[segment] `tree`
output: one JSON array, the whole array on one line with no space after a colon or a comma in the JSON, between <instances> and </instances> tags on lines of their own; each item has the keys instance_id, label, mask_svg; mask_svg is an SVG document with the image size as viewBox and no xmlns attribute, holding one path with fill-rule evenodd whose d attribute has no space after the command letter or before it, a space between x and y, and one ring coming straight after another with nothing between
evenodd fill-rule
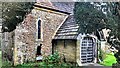
<instances>
[{"instance_id":1,"label":"tree","mask_svg":"<svg viewBox=\"0 0 120 68\"><path fill-rule=\"evenodd\" d=\"M109 43L113 46L117 48L119 51L120 49L120 25L119 27L120 23L120 10L119 6L120 8L120 3L118 2L114 2L112 3L108 3L109 7L108 7L110 10L108 13L107 17L109 22L108 21L108 26L111 28L108 28L112 30L111 31L110 35L108 39L108 43Z\"/></svg>"},{"instance_id":2,"label":"tree","mask_svg":"<svg viewBox=\"0 0 120 68\"><path fill-rule=\"evenodd\" d=\"M17 24L18 24L23 21L24 18L26 14L30 12L33 6L34 2L3 2L2 5L2 17L3 21L2 26L2 32L10 32L14 30L16 28Z\"/></svg>"},{"instance_id":3,"label":"tree","mask_svg":"<svg viewBox=\"0 0 120 68\"><path fill-rule=\"evenodd\" d=\"M104 28L110 29L111 30L110 35L108 39L108 43L109 43L113 46L118 47L120 50L120 25L119 27L120 23L120 3L118 2L109 2L103 3L95 2L97 3L93 2L95 3L85 2L77 2L76 4L75 2L75 7L74 11L75 17L76 22L78 23L80 27L79 30L80 33L94 33L95 35L96 31L100 31Z\"/></svg>"},{"instance_id":4,"label":"tree","mask_svg":"<svg viewBox=\"0 0 120 68\"><path fill-rule=\"evenodd\" d=\"M120 23L120 3L119 2L115 2L113 6L111 6L111 9L113 9L111 12L113 16L116 23L114 24L117 26L113 27L114 29L114 33L112 34L116 35L114 36L120 40L120 25L119 27ZM111 5L111 4L110 3L110 5Z\"/></svg>"},{"instance_id":5,"label":"tree","mask_svg":"<svg viewBox=\"0 0 120 68\"><path fill-rule=\"evenodd\" d=\"M106 27L106 21L105 23L106 18L105 13L104 15L102 11L97 9L96 7L95 9L95 6L89 2L77 2L76 4L75 2L75 7L74 11L75 17L76 22L78 23L80 27L79 30L80 33L93 33L94 32L95 33L98 29L98 31Z\"/></svg>"}]
</instances>

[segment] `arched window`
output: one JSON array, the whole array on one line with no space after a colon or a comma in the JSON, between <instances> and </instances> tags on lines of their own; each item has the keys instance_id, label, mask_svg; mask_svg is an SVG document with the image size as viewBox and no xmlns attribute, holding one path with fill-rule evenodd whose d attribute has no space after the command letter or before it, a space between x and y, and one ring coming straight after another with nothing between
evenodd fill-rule
<instances>
[{"instance_id":1,"label":"arched window","mask_svg":"<svg viewBox=\"0 0 120 68\"><path fill-rule=\"evenodd\" d=\"M41 18L38 18L36 22L36 30L37 28L36 36L36 40L42 40L42 23Z\"/></svg>"},{"instance_id":2,"label":"arched window","mask_svg":"<svg viewBox=\"0 0 120 68\"><path fill-rule=\"evenodd\" d=\"M39 18L37 25L38 23L38 32L37 30L38 35L38 39L41 39L41 20Z\"/></svg>"}]
</instances>

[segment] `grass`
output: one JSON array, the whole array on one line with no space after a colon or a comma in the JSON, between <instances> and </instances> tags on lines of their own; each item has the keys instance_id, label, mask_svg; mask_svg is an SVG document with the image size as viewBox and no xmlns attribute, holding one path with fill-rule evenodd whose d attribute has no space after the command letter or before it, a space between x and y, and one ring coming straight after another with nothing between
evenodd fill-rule
<instances>
[{"instance_id":1,"label":"grass","mask_svg":"<svg viewBox=\"0 0 120 68\"><path fill-rule=\"evenodd\" d=\"M61 68L69 68L74 67L76 66L70 63L62 63L58 64L60 63L52 64L47 64L44 62L32 62L28 63L20 64L16 66L13 66L7 62L3 64L3 67L6 67L4 68L9 67L22 68L57 68L55 67L59 68L63 67Z\"/></svg>"},{"instance_id":2,"label":"grass","mask_svg":"<svg viewBox=\"0 0 120 68\"><path fill-rule=\"evenodd\" d=\"M60 67L58 68L63 67L64 68L69 67L72 65L70 64L65 63L57 64L59 63L53 64L47 64L44 62L37 62L33 63L27 63L20 65L15 66L18 67L46 67L44 68L51 67L51 68Z\"/></svg>"}]
</instances>

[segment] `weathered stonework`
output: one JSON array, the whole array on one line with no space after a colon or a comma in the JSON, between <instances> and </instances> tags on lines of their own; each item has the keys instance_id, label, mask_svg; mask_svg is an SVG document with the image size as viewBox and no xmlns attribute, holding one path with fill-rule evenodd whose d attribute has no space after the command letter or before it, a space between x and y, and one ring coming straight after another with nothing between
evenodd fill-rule
<instances>
[{"instance_id":1,"label":"weathered stonework","mask_svg":"<svg viewBox=\"0 0 120 68\"><path fill-rule=\"evenodd\" d=\"M2 58L3 64L5 60L13 62L13 55L14 41L14 31L10 32L8 32L2 33L2 37L1 35L2 39L1 41L2 45L1 47L2 53Z\"/></svg>"},{"instance_id":2,"label":"weathered stonework","mask_svg":"<svg viewBox=\"0 0 120 68\"><path fill-rule=\"evenodd\" d=\"M82 40L79 39L79 35L77 41L76 54L76 63L77 61L78 65L81 65L80 58L80 49L81 51L80 45L80 41Z\"/></svg>"},{"instance_id":3,"label":"weathered stonework","mask_svg":"<svg viewBox=\"0 0 120 68\"><path fill-rule=\"evenodd\" d=\"M37 45L38 47L41 43L42 45L42 55L50 55L52 52L52 40L56 31L60 25L61 25L64 20L65 19L66 19L68 15L66 14L54 11L42 8L39 8L35 7L30 14L29 13L21 24L19 24L15 30L15 41L14 56L14 62L15 66L17 64L22 64L24 62L35 61L36 55ZM39 17L41 20L42 25L41 28L42 33L41 33L43 37L41 38L43 39L38 40L36 37L36 22Z\"/></svg>"},{"instance_id":4,"label":"weathered stonework","mask_svg":"<svg viewBox=\"0 0 120 68\"><path fill-rule=\"evenodd\" d=\"M54 52L57 51L63 59L67 62L76 62L76 40L56 40L56 45L54 47Z\"/></svg>"}]
</instances>

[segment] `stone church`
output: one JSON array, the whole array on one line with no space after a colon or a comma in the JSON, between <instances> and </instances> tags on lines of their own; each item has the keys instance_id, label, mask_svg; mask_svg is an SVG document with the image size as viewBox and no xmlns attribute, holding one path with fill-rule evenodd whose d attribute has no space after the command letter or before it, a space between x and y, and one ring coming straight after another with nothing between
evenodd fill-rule
<instances>
[{"instance_id":1,"label":"stone church","mask_svg":"<svg viewBox=\"0 0 120 68\"><path fill-rule=\"evenodd\" d=\"M50 55L56 51L58 51L60 55L64 57L67 62L76 62L80 65L84 63L96 63L97 61L98 56L97 48L98 50L97 37L93 35L91 35L79 34L78 31L79 26L76 23L74 19L74 12L73 14L74 7L74 3L72 2L51 2L37 2L39 3L35 3L34 8L29 14L28 13L22 23L19 24L14 31L10 32L6 32L2 34L2 39L3 37L2 44L2 52L3 60L7 60L5 58L10 61L15 65L24 63L29 62L35 62L38 55L42 56L46 55Z\"/></svg>"},{"instance_id":2,"label":"stone church","mask_svg":"<svg viewBox=\"0 0 120 68\"><path fill-rule=\"evenodd\" d=\"M71 13L72 15L73 7L74 3L57 3L43 2L39 2L41 3L37 3L33 6L34 8L26 17L22 23L17 26L15 30L9 33L10 32L7 32L3 33L2 37L3 39L2 41L3 57L5 57L11 61L16 65L17 64L22 64L24 62L35 61L37 52L40 52L36 50L40 50L41 54L44 55L48 55L52 54L52 41L54 38L58 30L64 22L68 17ZM64 7L64 8L61 7L65 6Z\"/></svg>"}]
</instances>

